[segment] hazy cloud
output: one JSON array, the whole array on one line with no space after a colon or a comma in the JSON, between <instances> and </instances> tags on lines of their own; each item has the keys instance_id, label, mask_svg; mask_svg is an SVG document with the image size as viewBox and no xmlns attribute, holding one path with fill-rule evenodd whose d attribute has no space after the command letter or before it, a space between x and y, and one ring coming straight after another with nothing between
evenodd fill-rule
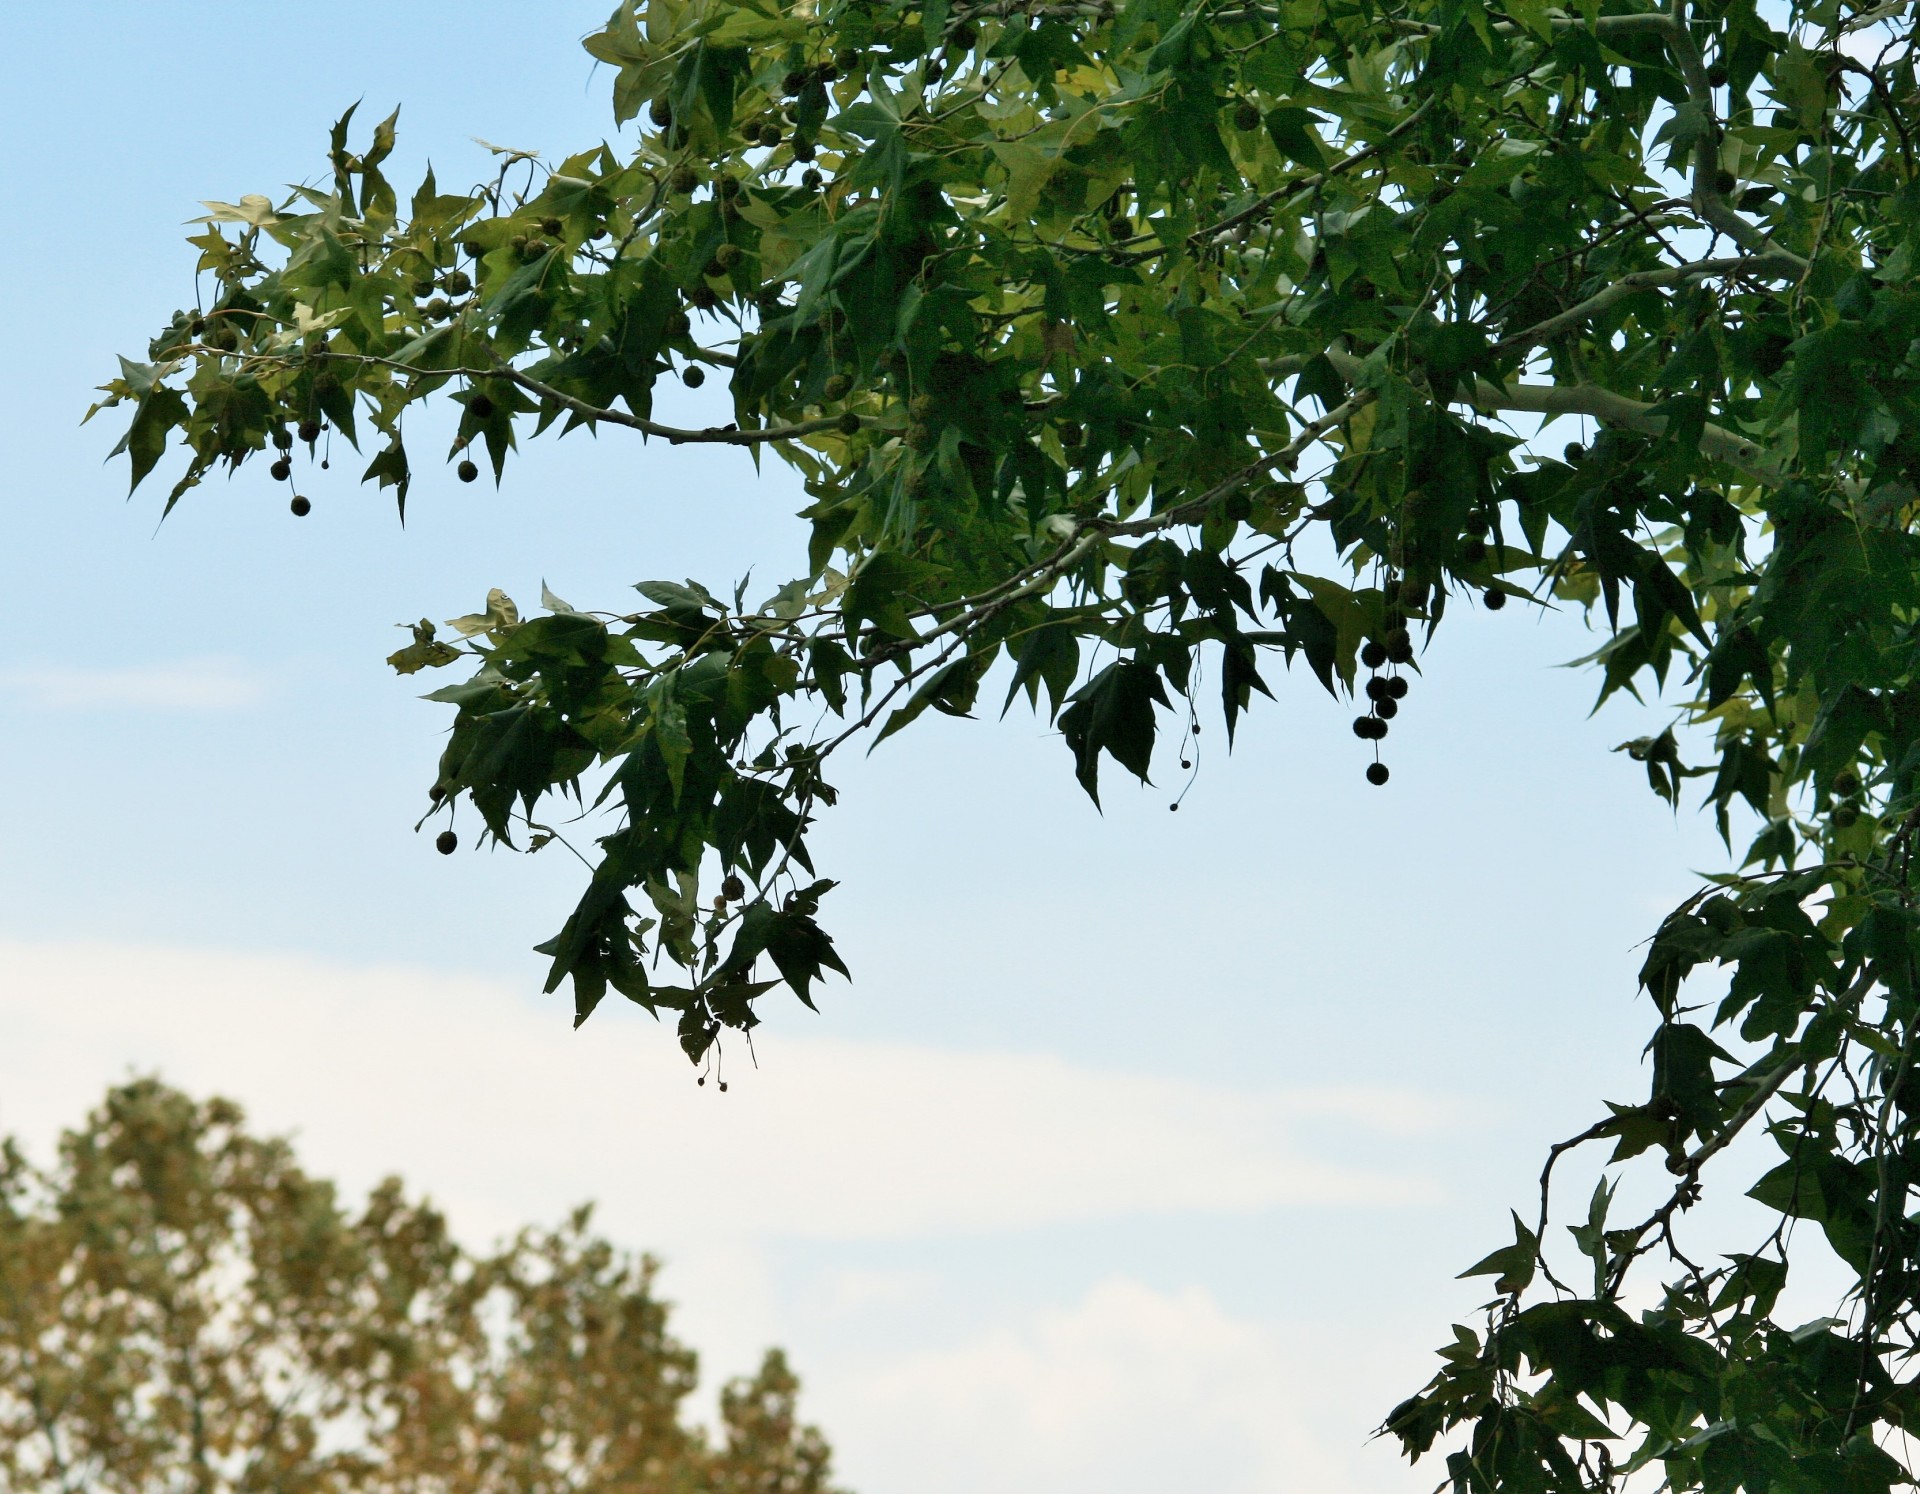
<instances>
[{"instance_id":1,"label":"hazy cloud","mask_svg":"<svg viewBox=\"0 0 1920 1494\"><path fill-rule=\"evenodd\" d=\"M0 691L26 706L49 710L135 709L140 710L222 711L244 708L263 698L267 690L256 672L230 658L210 657L128 667L98 668L55 666L22 667L0 670Z\"/></svg>"},{"instance_id":2,"label":"hazy cloud","mask_svg":"<svg viewBox=\"0 0 1920 1494\"><path fill-rule=\"evenodd\" d=\"M597 1197L609 1228L641 1240L786 1238L869 1240L1016 1230L1057 1223L1173 1211L1250 1212L1282 1205L1377 1207L1432 1200L1430 1183L1316 1158L1295 1139L1302 1118L1328 1113L1350 1124L1397 1132L1439 1124L1444 1112L1418 1095L1360 1090L1248 1091L1076 1066L1053 1057L809 1039L763 1040L756 1072L742 1043L728 1048L729 1093L698 1086L668 1031L616 1003L576 1033L556 1000L537 1005L479 980L227 953L0 943L0 1125L43 1140L130 1068L156 1069L183 1086L234 1094L268 1127L299 1128L312 1163L363 1185L388 1167L423 1181L472 1228L498 1230Z\"/></svg>"},{"instance_id":3,"label":"hazy cloud","mask_svg":"<svg viewBox=\"0 0 1920 1494\"><path fill-rule=\"evenodd\" d=\"M1210 1494L1263 1494L1294 1490L1326 1494L1432 1487L1433 1475L1412 1475L1386 1445L1367 1446L1371 1422L1378 1420L1350 1344L1339 1348L1235 1318L1197 1286L1166 1293L1126 1277L1100 1282L1077 1303L989 1329L962 1343L891 1358L864 1376L837 1376L820 1398L820 1413L858 1457L847 1473L870 1487L911 1488L918 1494L970 1494L979 1489L1097 1490L1104 1494L1161 1494L1168 1490L1206 1490Z\"/></svg>"}]
</instances>

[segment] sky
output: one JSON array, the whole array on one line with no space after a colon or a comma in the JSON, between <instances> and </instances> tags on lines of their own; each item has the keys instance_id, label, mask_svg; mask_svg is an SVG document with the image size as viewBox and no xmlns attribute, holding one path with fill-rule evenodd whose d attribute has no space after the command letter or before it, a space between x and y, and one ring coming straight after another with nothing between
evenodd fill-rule
<instances>
[{"instance_id":1,"label":"sky","mask_svg":"<svg viewBox=\"0 0 1920 1494\"><path fill-rule=\"evenodd\" d=\"M1636 946L1723 853L1705 815L1665 808L1616 745L1667 719L1625 704L1591 715L1593 679L1560 666L1594 646L1578 618L1526 609L1451 611L1391 737L1389 788L1368 787L1346 707L1281 670L1229 756L1217 722L1178 816L1166 785L1084 799L1061 741L1036 719L930 720L837 771L844 798L817 835L830 924L855 978L826 988L818 1015L775 997L750 1062L730 1049L728 1094L697 1086L668 1029L614 1001L576 1033L530 947L554 931L578 889L566 862L469 849L444 859L415 831L446 717L382 664L404 620L476 611L490 586L607 608L645 578L781 583L802 563L798 484L735 453L580 436L532 445L500 490L423 470L403 527L344 452L297 521L263 469L203 485L162 525L159 489L127 498L114 414L80 426L93 389L193 296L185 225L199 203L319 177L329 123L356 98L373 120L404 104L392 178L404 193L429 156L444 186L485 172L484 139L561 156L614 134L607 84L577 45L607 4L333 0L318 13L257 4L67 2L0 13L0 128L13 227L0 244L13 356L0 370L0 581L10 599L0 689L0 1126L39 1151L129 1072L232 1096L353 1190L397 1170L477 1244L590 1199L616 1242L663 1259L662 1287L711 1384L786 1346L848 1486L865 1494L1427 1491L1442 1475L1367 1437L1485 1291L1454 1274L1510 1237L1506 1210L1529 1199L1545 1146L1645 1088Z\"/></svg>"}]
</instances>

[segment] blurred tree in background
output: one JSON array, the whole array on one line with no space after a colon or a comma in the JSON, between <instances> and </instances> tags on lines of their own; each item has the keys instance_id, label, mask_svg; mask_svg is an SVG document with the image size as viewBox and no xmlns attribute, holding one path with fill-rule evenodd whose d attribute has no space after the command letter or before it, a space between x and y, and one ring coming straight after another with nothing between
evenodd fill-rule
<instances>
[{"instance_id":1,"label":"blurred tree in background","mask_svg":"<svg viewBox=\"0 0 1920 1494\"><path fill-rule=\"evenodd\" d=\"M552 1232L529 1228L493 1254L471 1255L453 1240L441 1215L389 1178L357 1212L343 1205L331 1184L305 1174L286 1142L249 1134L239 1107L220 1099L198 1102L151 1079L116 1087L83 1127L64 1136L52 1168L37 1170L10 1139L0 1155L0 1488L20 1494L412 1491L454 1494L831 1494L830 1450L818 1432L796 1420L797 1381L780 1351L769 1351L757 1375L724 1388L718 1438L683 1420L683 1404L697 1383L697 1356L668 1333L668 1306L654 1294L655 1261L625 1256L591 1233L585 1207Z\"/></svg>"}]
</instances>

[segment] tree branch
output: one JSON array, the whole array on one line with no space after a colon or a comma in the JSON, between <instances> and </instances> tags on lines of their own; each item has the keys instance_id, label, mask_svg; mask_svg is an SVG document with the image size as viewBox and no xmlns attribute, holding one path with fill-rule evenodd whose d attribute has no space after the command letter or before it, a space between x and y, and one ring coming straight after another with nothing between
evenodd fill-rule
<instances>
[{"instance_id":1,"label":"tree branch","mask_svg":"<svg viewBox=\"0 0 1920 1494\"><path fill-rule=\"evenodd\" d=\"M745 430L731 427L677 428L610 408L597 406L537 379L499 359L492 368L426 368L368 354L330 354L336 359L386 367L416 377L506 378L528 392L592 421L609 423L665 439L672 443L752 445L791 440L840 428L844 416L825 417L788 425ZM858 416L866 426L871 421Z\"/></svg>"},{"instance_id":2,"label":"tree branch","mask_svg":"<svg viewBox=\"0 0 1920 1494\"><path fill-rule=\"evenodd\" d=\"M1483 378L1474 380L1468 401L1482 411L1518 411L1550 415L1584 415L1626 429L1657 436L1665 432L1668 417L1654 413L1657 407L1593 385L1550 385L1516 384L1503 386ZM1699 445L1708 457L1733 466L1767 486L1778 486L1787 476L1766 457L1765 449L1757 443L1710 422L1704 426ZM1361 371L1361 359L1340 349L1328 349L1326 356L1340 375L1352 383Z\"/></svg>"},{"instance_id":3,"label":"tree branch","mask_svg":"<svg viewBox=\"0 0 1920 1494\"><path fill-rule=\"evenodd\" d=\"M1704 221L1752 253L1786 256L1804 273L1808 262L1773 243L1768 235L1737 213L1717 182L1722 169L1721 130L1705 65L1685 18L1684 0L1675 0L1672 11L1662 16L1664 30L1688 91L1689 101L1700 114L1702 131L1695 143L1692 179L1692 205Z\"/></svg>"},{"instance_id":4,"label":"tree branch","mask_svg":"<svg viewBox=\"0 0 1920 1494\"><path fill-rule=\"evenodd\" d=\"M1518 411L1555 415L1585 415L1625 429L1656 436L1664 434L1668 417L1653 413L1656 407L1590 384L1569 386L1518 384L1503 387L1483 378L1474 382L1471 401L1478 409ZM1759 444L1721 426L1707 422L1698 441L1704 455L1734 467L1766 486L1779 486L1787 475L1771 462Z\"/></svg>"},{"instance_id":5,"label":"tree branch","mask_svg":"<svg viewBox=\"0 0 1920 1494\"><path fill-rule=\"evenodd\" d=\"M1493 344L1495 353L1539 345L1593 317L1613 305L1645 290L1685 284L1694 280L1722 275L1771 275L1793 279L1804 271L1804 262L1786 252L1771 247L1756 254L1701 260L1681 265L1635 272L1620 277L1592 296L1524 330L1507 335Z\"/></svg>"}]
</instances>

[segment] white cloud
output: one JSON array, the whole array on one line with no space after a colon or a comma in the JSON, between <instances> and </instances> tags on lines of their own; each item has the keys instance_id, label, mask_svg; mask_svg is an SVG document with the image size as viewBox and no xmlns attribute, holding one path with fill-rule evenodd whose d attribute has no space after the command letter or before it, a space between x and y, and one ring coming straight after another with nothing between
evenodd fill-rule
<instances>
[{"instance_id":1,"label":"white cloud","mask_svg":"<svg viewBox=\"0 0 1920 1494\"><path fill-rule=\"evenodd\" d=\"M1078 1304L986 1331L959 1345L890 1359L866 1375L838 1375L814 1397L816 1412L838 1437L848 1481L861 1488L913 1489L916 1494L969 1494L981 1489L1050 1491L1054 1494L1163 1494L1170 1490L1206 1490L1208 1494L1343 1494L1431 1487L1435 1474L1410 1471L1386 1445L1366 1445L1381 1380L1371 1366L1362 1374L1349 1345L1331 1353L1307 1331L1268 1327L1233 1318L1199 1287L1164 1293L1128 1278L1100 1282Z\"/></svg>"},{"instance_id":2,"label":"white cloud","mask_svg":"<svg viewBox=\"0 0 1920 1494\"><path fill-rule=\"evenodd\" d=\"M262 699L267 691L258 676L234 659L210 657L123 668L23 667L0 671L0 691L30 706L52 710L140 709L151 710L221 711L242 708Z\"/></svg>"},{"instance_id":3,"label":"white cloud","mask_svg":"<svg viewBox=\"0 0 1920 1494\"><path fill-rule=\"evenodd\" d=\"M156 1070L183 1087L233 1094L267 1127L300 1130L311 1165L361 1185L391 1168L430 1188L465 1228L495 1232L597 1197L606 1227L624 1238L664 1245L762 1239L879 1240L1000 1231L1170 1211L1254 1212L1282 1205L1388 1206L1432 1200L1431 1183L1316 1160L1289 1138L1303 1116L1328 1115L1390 1131L1436 1124L1441 1111L1416 1095L1358 1090L1249 1091L1080 1067L1052 1057L813 1039L762 1042L757 1072L739 1044L728 1050L729 1094L697 1087L668 1030L615 1005L573 1032L558 1002L527 1003L498 985L401 969L351 968L280 956L16 943L0 945L0 1127L43 1142L131 1068Z\"/></svg>"}]
</instances>

